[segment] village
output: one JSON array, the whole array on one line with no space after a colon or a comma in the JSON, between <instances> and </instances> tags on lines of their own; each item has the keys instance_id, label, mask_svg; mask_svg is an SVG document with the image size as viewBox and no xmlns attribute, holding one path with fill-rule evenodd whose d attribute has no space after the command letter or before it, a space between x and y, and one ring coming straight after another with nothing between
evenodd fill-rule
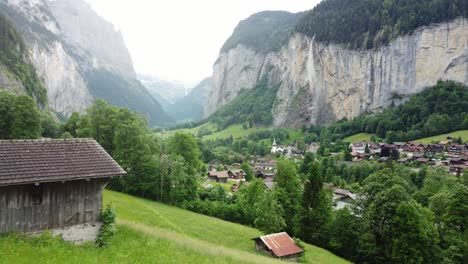
<instances>
[{"instance_id":1,"label":"village","mask_svg":"<svg viewBox=\"0 0 468 264\"><path fill-rule=\"evenodd\" d=\"M361 162L367 160L376 160L380 162L385 162L390 159L395 161L400 164L409 166L416 165L426 165L434 167L441 167L455 176L461 176L464 170L468 168L468 144L463 144L456 142L454 138L449 137L445 140L432 144L424 144L417 142L394 142L390 144L384 143L375 143L371 141L355 142L349 145L352 157L354 162Z\"/></svg>"},{"instance_id":2,"label":"village","mask_svg":"<svg viewBox=\"0 0 468 264\"><path fill-rule=\"evenodd\" d=\"M364 162L373 162L380 163L394 161L401 165L410 167L417 171L423 166L440 167L455 176L462 176L465 169L468 169L468 144L460 144L455 138L449 137L445 140L431 144L424 144L417 142L408 142L376 143L372 141L353 142L349 144L349 149L352 161L339 161L339 163L351 166ZM265 188L273 190L275 185L276 162L276 157L283 157L295 160L297 162L303 160L306 153L317 154L320 144L316 142L309 143L305 151L300 150L296 144L282 145L277 143L274 137L272 144L270 154L265 157L252 157L248 163L253 172L253 176L263 180ZM238 192L241 185L246 183L246 172L242 171L240 162L229 165L222 164L219 160L213 160L208 165L207 181L221 183L229 186L229 190L232 194ZM331 189L333 196L333 209L337 210L354 205L359 196L349 190L343 189L328 183L324 183L324 188ZM341 153L330 153L330 156L338 157ZM204 184L205 187L211 188L212 184Z\"/></svg>"}]
</instances>

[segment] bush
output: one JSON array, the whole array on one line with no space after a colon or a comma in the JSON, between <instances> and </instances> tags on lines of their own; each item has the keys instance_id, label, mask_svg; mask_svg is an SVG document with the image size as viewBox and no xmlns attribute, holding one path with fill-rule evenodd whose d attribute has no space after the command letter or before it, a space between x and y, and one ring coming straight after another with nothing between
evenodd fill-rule
<instances>
[{"instance_id":1,"label":"bush","mask_svg":"<svg viewBox=\"0 0 468 264\"><path fill-rule=\"evenodd\" d=\"M115 212L115 208L110 204L108 204L104 210L101 213L102 226L101 226L98 237L97 236L96 244L100 247L104 247L106 246L109 239L114 235L116 231L115 224L116 215Z\"/></svg>"}]
</instances>

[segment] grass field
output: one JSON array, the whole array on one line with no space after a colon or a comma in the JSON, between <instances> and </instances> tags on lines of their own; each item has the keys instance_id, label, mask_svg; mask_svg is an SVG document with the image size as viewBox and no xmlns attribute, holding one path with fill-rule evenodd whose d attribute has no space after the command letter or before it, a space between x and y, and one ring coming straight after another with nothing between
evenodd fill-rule
<instances>
[{"instance_id":1,"label":"grass field","mask_svg":"<svg viewBox=\"0 0 468 264\"><path fill-rule=\"evenodd\" d=\"M177 132L181 132L185 133L190 134L197 137L200 130L204 129L212 132L211 134L202 136L202 140L206 140L223 139L231 137L231 134L234 139L245 137L253 133L268 129L264 127L257 127L244 129L241 124L233 125L230 126L225 129L220 131L216 131L216 125L212 123L206 123L200 126L188 129L181 129L169 131L161 134L164 137L169 137Z\"/></svg>"},{"instance_id":2,"label":"grass field","mask_svg":"<svg viewBox=\"0 0 468 264\"><path fill-rule=\"evenodd\" d=\"M257 127L244 129L239 123L238 125L234 125L230 126L223 130L214 133L209 135L203 136L202 139L205 140L223 139L228 138L232 135L233 139L238 139L244 137L245 137L253 133L265 130L267 130L267 128L261 127Z\"/></svg>"},{"instance_id":3,"label":"grass field","mask_svg":"<svg viewBox=\"0 0 468 264\"><path fill-rule=\"evenodd\" d=\"M115 206L118 217L117 234L109 241L109 245L105 248L96 248L92 245L74 246L51 238L25 238L18 235L11 235L0 237L0 263L149 263L280 263L272 259L262 255L255 251L251 238L261 235L259 231L251 228L194 213L174 207L105 190L104 197L104 203L111 203ZM306 263L349 263L325 250L306 244L306 253L304 257Z\"/></svg>"},{"instance_id":4,"label":"grass field","mask_svg":"<svg viewBox=\"0 0 468 264\"><path fill-rule=\"evenodd\" d=\"M436 136L429 137L416 140L414 141L420 142L424 144L427 144L435 142L439 142L447 139L447 137L452 136L450 137L456 138L461 137L463 141L464 142L468 141L468 130L459 130L461 131L457 131L449 133Z\"/></svg>"},{"instance_id":5,"label":"grass field","mask_svg":"<svg viewBox=\"0 0 468 264\"><path fill-rule=\"evenodd\" d=\"M345 142L351 142L349 143L357 142L368 141L374 135L372 134L364 133L361 133L357 134L347 137L342 140Z\"/></svg>"}]
</instances>

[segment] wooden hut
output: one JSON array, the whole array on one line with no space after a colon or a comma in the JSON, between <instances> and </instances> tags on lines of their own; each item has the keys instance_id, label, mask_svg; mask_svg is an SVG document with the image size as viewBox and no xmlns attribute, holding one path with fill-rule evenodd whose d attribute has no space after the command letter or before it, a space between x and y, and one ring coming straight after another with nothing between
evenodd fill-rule
<instances>
[{"instance_id":1,"label":"wooden hut","mask_svg":"<svg viewBox=\"0 0 468 264\"><path fill-rule=\"evenodd\" d=\"M273 257L286 260L297 261L299 256L304 252L285 231L280 233L271 234L254 238L256 250L264 252Z\"/></svg>"},{"instance_id":2,"label":"wooden hut","mask_svg":"<svg viewBox=\"0 0 468 264\"><path fill-rule=\"evenodd\" d=\"M68 227L74 225L98 222L102 206L102 191L109 178L125 175L125 172L95 140L89 139L68 139L66 140L22 140L0 141L0 233L15 231L20 232L30 232Z\"/></svg>"}]
</instances>

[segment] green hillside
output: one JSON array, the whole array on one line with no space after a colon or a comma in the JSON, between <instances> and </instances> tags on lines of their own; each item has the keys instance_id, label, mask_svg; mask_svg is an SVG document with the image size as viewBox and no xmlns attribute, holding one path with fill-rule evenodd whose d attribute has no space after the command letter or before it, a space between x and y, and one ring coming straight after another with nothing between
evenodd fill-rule
<instances>
[{"instance_id":1,"label":"green hillside","mask_svg":"<svg viewBox=\"0 0 468 264\"><path fill-rule=\"evenodd\" d=\"M0 263L213 263L277 263L274 259L262 255L255 251L251 238L259 236L260 232L251 228L183 210L178 208L105 190L104 197L104 203L111 203L115 206L118 217L118 231L106 248L96 248L92 245L80 246L75 246L53 239L45 237L32 238L23 238L18 235L10 235L0 238ZM305 263L349 263L325 250L306 244Z\"/></svg>"},{"instance_id":2,"label":"green hillside","mask_svg":"<svg viewBox=\"0 0 468 264\"><path fill-rule=\"evenodd\" d=\"M435 136L424 138L416 140L414 141L420 142L424 144L429 144L435 142L439 142L445 140L450 136L450 137L457 138L461 137L464 142L468 140L468 130L459 130L461 131L450 132L452 133L443 134Z\"/></svg>"},{"instance_id":3,"label":"green hillside","mask_svg":"<svg viewBox=\"0 0 468 264\"><path fill-rule=\"evenodd\" d=\"M359 133L345 138L342 140L345 142L358 142L367 141L371 138L373 134L363 133Z\"/></svg>"},{"instance_id":4,"label":"green hillside","mask_svg":"<svg viewBox=\"0 0 468 264\"><path fill-rule=\"evenodd\" d=\"M196 137L199 137L204 140L224 139L228 138L232 136L235 139L246 137L251 134L269 129L265 127L242 128L244 127L240 124L234 125L229 126L223 130L217 131L216 125L212 123L205 123L205 124L192 128L179 129L166 132L166 133L162 134L163 137L167 137L179 132L190 134Z\"/></svg>"}]
</instances>

